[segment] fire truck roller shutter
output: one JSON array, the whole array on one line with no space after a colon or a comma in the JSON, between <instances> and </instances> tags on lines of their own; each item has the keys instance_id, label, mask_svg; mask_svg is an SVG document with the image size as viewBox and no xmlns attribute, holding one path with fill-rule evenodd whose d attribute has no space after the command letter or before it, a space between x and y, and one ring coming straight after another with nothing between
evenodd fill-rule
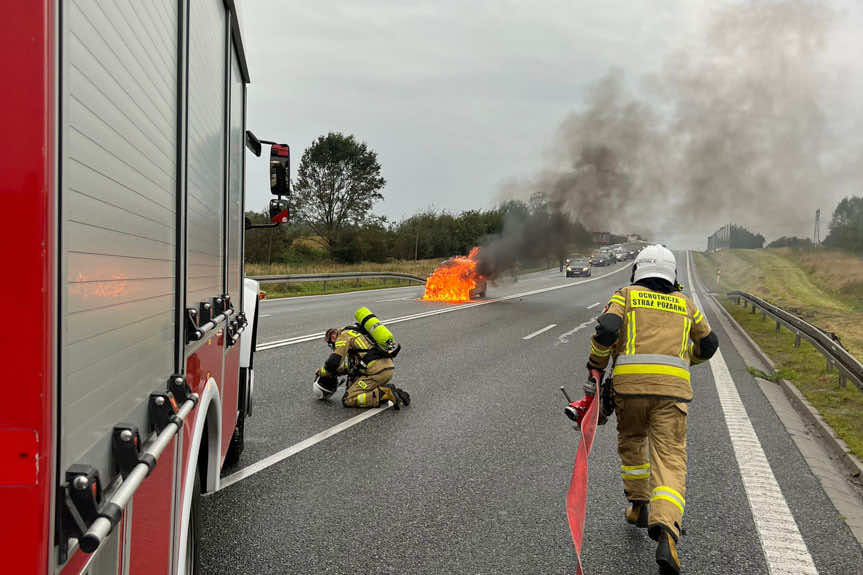
<instances>
[{"instance_id":1,"label":"fire truck roller shutter","mask_svg":"<svg viewBox=\"0 0 863 575\"><path fill-rule=\"evenodd\" d=\"M171 0L125 3L72 0L56 4L61 7L60 116L60 230L61 238L59 294L60 362L60 473L78 462L96 466L105 485L114 475L110 459L111 428L119 422L133 423L146 433L148 395L165 387L166 376L173 372L177 169L177 104L178 2Z\"/></svg>"},{"instance_id":2,"label":"fire truck roller shutter","mask_svg":"<svg viewBox=\"0 0 863 575\"><path fill-rule=\"evenodd\" d=\"M236 50L231 48L230 105L228 165L229 171L228 190L227 287L227 291L237 311L242 309L243 288L242 269L243 245L243 185L244 181L243 160L245 138L244 121L244 84Z\"/></svg>"},{"instance_id":3,"label":"fire truck roller shutter","mask_svg":"<svg viewBox=\"0 0 863 575\"><path fill-rule=\"evenodd\" d=\"M227 41L226 34L227 17L222 0L192 0L190 8L189 52L189 114L187 179L188 187L187 212L187 305L193 307L224 293L223 276L223 264L225 259L223 222L225 213L226 138L225 91Z\"/></svg>"}]
</instances>

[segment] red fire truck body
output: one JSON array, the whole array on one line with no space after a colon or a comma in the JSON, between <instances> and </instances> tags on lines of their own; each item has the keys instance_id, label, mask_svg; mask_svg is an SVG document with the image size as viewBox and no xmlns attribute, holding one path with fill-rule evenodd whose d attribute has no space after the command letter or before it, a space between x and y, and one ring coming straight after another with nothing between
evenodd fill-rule
<instances>
[{"instance_id":1,"label":"red fire truck body","mask_svg":"<svg viewBox=\"0 0 863 575\"><path fill-rule=\"evenodd\" d=\"M3 344L12 351L4 386L6 399L0 405L0 505L6 517L0 524L0 572L26 574L164 574L196 572L199 494L217 489L223 462L240 456L244 420L251 412L258 285L243 276L246 65L235 0L29 0L6 3L1 41L7 75L0 98L4 130L0 168L6 214L5 257L14 264L14 281L4 282L5 299L20 320L0 331Z\"/></svg>"}]
</instances>

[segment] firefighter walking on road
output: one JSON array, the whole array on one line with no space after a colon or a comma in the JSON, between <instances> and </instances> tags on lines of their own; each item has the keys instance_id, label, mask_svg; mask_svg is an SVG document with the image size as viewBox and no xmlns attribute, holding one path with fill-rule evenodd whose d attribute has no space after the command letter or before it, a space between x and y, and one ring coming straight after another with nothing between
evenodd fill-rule
<instances>
[{"instance_id":1,"label":"firefighter walking on road","mask_svg":"<svg viewBox=\"0 0 863 575\"><path fill-rule=\"evenodd\" d=\"M711 358L718 347L718 340L704 316L691 299L682 293L676 277L676 263L673 253L660 244L644 248L635 260L630 285L615 292L598 322L591 344L588 369L595 376L604 371L613 358L614 406L617 414L618 448L625 494L630 503L625 516L628 523L647 529L649 536L658 542L656 557L661 573L677 575L681 570L676 548L685 507L687 460L686 447L687 405L693 398L689 366Z\"/></svg>"},{"instance_id":2,"label":"firefighter walking on road","mask_svg":"<svg viewBox=\"0 0 863 575\"><path fill-rule=\"evenodd\" d=\"M322 367L317 370L313 390L320 399L328 399L338 388L338 376L347 375L347 388L341 402L346 407L376 407L389 400L397 410L410 404L410 394L390 383L395 369L394 359L400 350L400 346L395 343L392 333L366 308L359 308L355 314L356 324L342 329L331 328L326 331L324 339L332 351Z\"/></svg>"}]
</instances>

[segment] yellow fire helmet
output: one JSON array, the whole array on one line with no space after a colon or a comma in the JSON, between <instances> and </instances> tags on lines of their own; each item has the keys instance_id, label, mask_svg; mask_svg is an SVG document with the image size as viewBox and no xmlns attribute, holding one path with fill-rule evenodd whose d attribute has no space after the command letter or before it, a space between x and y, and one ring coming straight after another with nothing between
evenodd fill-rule
<instances>
[{"instance_id":1,"label":"yellow fire helmet","mask_svg":"<svg viewBox=\"0 0 863 575\"><path fill-rule=\"evenodd\" d=\"M357 323L365 332L369 334L379 348L388 354L392 354L398 347L394 339L392 332L383 324L379 320L367 307L362 307L357 309L354 316Z\"/></svg>"}]
</instances>

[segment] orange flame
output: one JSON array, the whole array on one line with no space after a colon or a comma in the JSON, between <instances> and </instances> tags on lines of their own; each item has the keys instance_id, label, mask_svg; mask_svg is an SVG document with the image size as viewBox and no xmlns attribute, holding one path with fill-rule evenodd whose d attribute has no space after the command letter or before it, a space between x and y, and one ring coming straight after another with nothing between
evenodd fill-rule
<instances>
[{"instance_id":1,"label":"orange flame","mask_svg":"<svg viewBox=\"0 0 863 575\"><path fill-rule=\"evenodd\" d=\"M480 248L474 247L468 257L460 256L452 257L438 266L427 280L423 300L430 301L461 302L470 301L472 292L481 278L476 269L477 262L475 258Z\"/></svg>"}]
</instances>

